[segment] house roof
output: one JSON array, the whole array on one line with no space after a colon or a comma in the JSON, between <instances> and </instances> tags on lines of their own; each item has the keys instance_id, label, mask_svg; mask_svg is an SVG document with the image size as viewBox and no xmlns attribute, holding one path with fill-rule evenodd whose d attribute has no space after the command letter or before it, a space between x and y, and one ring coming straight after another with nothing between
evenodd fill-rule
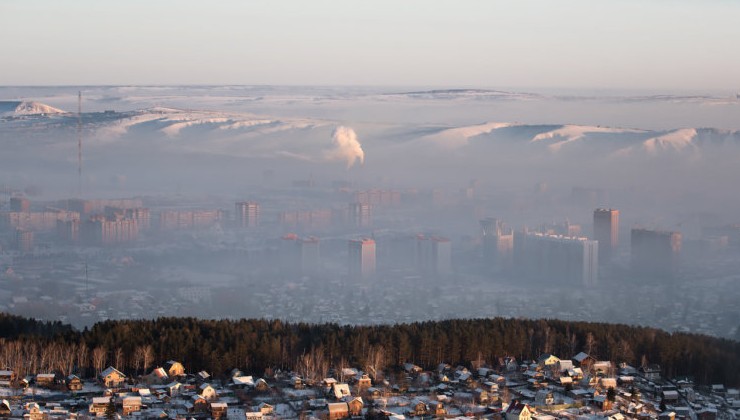
<instances>
[{"instance_id":1,"label":"house roof","mask_svg":"<svg viewBox=\"0 0 740 420\"><path fill-rule=\"evenodd\" d=\"M256 384L255 383L252 376L236 376L232 378L232 380L235 385L242 385L253 386Z\"/></svg>"},{"instance_id":2,"label":"house roof","mask_svg":"<svg viewBox=\"0 0 740 420\"><path fill-rule=\"evenodd\" d=\"M115 368L111 366L101 372L100 376L104 378L114 373L115 373L121 376L121 377L125 377L125 375L121 372L119 371Z\"/></svg>"},{"instance_id":3,"label":"house roof","mask_svg":"<svg viewBox=\"0 0 740 420\"><path fill-rule=\"evenodd\" d=\"M351 392L348 384L345 383L341 384L337 383L333 385L333 389L332 389L334 396L338 399L340 399L346 396L350 396Z\"/></svg>"},{"instance_id":4,"label":"house roof","mask_svg":"<svg viewBox=\"0 0 740 420\"><path fill-rule=\"evenodd\" d=\"M329 403L328 405L328 409L330 413L337 412L344 412L349 410L347 403L341 402L339 403Z\"/></svg>"},{"instance_id":5,"label":"house roof","mask_svg":"<svg viewBox=\"0 0 740 420\"><path fill-rule=\"evenodd\" d=\"M571 359L580 363L590 357L587 353L583 352L580 352Z\"/></svg>"}]
</instances>

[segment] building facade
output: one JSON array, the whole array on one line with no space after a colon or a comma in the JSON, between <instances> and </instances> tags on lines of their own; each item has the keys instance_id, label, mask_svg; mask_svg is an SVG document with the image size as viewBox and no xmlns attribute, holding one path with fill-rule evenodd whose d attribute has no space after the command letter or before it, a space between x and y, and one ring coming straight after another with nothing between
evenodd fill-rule
<instances>
[{"instance_id":1,"label":"building facade","mask_svg":"<svg viewBox=\"0 0 740 420\"><path fill-rule=\"evenodd\" d=\"M619 239L619 211L614 209L597 208L593 214L593 239L599 242L599 259L600 263L608 262L611 258L618 245Z\"/></svg>"},{"instance_id":2,"label":"building facade","mask_svg":"<svg viewBox=\"0 0 740 420\"><path fill-rule=\"evenodd\" d=\"M351 280L360 280L370 278L375 274L376 268L376 245L374 239L364 238L363 239L353 240L349 240L349 276Z\"/></svg>"}]
</instances>

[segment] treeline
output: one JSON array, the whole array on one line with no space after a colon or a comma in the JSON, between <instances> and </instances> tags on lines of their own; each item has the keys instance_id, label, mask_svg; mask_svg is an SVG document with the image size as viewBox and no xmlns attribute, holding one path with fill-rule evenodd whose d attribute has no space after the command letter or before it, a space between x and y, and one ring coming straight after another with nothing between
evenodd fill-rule
<instances>
[{"instance_id":1,"label":"treeline","mask_svg":"<svg viewBox=\"0 0 740 420\"><path fill-rule=\"evenodd\" d=\"M52 353L58 355L57 366L89 376L110 364L130 374L139 374L171 359L181 361L190 372L205 370L218 376L236 367L260 376L268 368L293 369L307 376L324 376L330 367L356 366L372 373L399 368L404 362L411 362L430 369L441 363L470 365L478 360L494 366L501 356L513 356L519 359L534 359L545 352L568 359L582 350L599 359L639 366L645 363L658 363L667 377L690 376L701 384L723 383L729 386L740 386L740 342L694 334L670 333L652 328L612 324L552 320L494 319L451 320L375 326L342 326L334 324L291 324L276 320L204 320L192 318L162 318L154 320L97 322L90 330L75 331L66 326L55 324L42 325L15 317L1 316L0 320L2 343L0 350L0 365L22 369L15 365L25 358L38 358L35 363L24 361L26 367L57 369L51 365ZM17 320L18 324L9 329L4 328L9 321ZM23 356L8 354L22 351Z\"/></svg>"}]
</instances>

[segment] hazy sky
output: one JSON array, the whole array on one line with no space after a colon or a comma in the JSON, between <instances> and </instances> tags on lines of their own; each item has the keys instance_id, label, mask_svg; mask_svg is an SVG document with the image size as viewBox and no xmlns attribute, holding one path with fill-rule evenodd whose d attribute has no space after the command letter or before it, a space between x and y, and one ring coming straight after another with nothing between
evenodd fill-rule
<instances>
[{"instance_id":1,"label":"hazy sky","mask_svg":"<svg viewBox=\"0 0 740 420\"><path fill-rule=\"evenodd\" d=\"M740 90L740 0L487 0L475 1L391 0L357 1L341 0L255 1L125 0L117 1L1 0L0 5L0 85L101 84L263 84L384 85L662 89L702 89Z\"/></svg>"}]
</instances>

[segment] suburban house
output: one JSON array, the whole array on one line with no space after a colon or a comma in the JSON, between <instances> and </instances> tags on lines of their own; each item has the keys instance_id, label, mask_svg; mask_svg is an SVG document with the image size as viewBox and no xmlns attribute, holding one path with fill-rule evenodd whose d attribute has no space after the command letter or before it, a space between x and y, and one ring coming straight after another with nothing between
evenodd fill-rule
<instances>
[{"instance_id":1,"label":"suburban house","mask_svg":"<svg viewBox=\"0 0 740 420\"><path fill-rule=\"evenodd\" d=\"M216 400L218 396L216 391L215 388L208 384L205 383L200 386L197 393L207 401L209 401Z\"/></svg>"},{"instance_id":2,"label":"suburban house","mask_svg":"<svg viewBox=\"0 0 740 420\"><path fill-rule=\"evenodd\" d=\"M26 404L26 409L28 413L24 415L24 419L33 420L47 420L49 417L49 413L46 411L40 408L39 404L34 402Z\"/></svg>"},{"instance_id":3,"label":"suburban house","mask_svg":"<svg viewBox=\"0 0 740 420\"><path fill-rule=\"evenodd\" d=\"M10 370L0 370L0 386L6 387L10 387L15 380L16 379L16 375L14 371Z\"/></svg>"},{"instance_id":4,"label":"suburban house","mask_svg":"<svg viewBox=\"0 0 740 420\"><path fill-rule=\"evenodd\" d=\"M107 396L105 397L93 397L92 403L89 407L89 413L98 417L103 417L107 408L111 401L111 396Z\"/></svg>"},{"instance_id":5,"label":"suburban house","mask_svg":"<svg viewBox=\"0 0 740 420\"><path fill-rule=\"evenodd\" d=\"M116 388L121 386L125 383L126 377L124 374L113 367L109 367L100 374L100 380L106 387L111 388Z\"/></svg>"},{"instance_id":6,"label":"suburban house","mask_svg":"<svg viewBox=\"0 0 740 420\"><path fill-rule=\"evenodd\" d=\"M169 376L164 368L160 367L156 367L148 376L148 382L152 383L161 384L166 384L169 380Z\"/></svg>"},{"instance_id":7,"label":"suburban house","mask_svg":"<svg viewBox=\"0 0 740 420\"><path fill-rule=\"evenodd\" d=\"M517 400L513 400L507 409L505 415L505 420L531 420L532 416L532 412L528 405L522 403Z\"/></svg>"},{"instance_id":8,"label":"suburban house","mask_svg":"<svg viewBox=\"0 0 740 420\"><path fill-rule=\"evenodd\" d=\"M559 362L560 362L560 359L553 355L545 353L546 354L543 354L538 358L537 363L539 367L549 367L555 365Z\"/></svg>"},{"instance_id":9,"label":"suburban house","mask_svg":"<svg viewBox=\"0 0 740 420\"><path fill-rule=\"evenodd\" d=\"M255 412L258 412L264 416L264 415L268 415L273 414L274 410L274 406L265 402L261 402L258 406L254 407L253 408Z\"/></svg>"},{"instance_id":10,"label":"suburban house","mask_svg":"<svg viewBox=\"0 0 740 420\"><path fill-rule=\"evenodd\" d=\"M182 386L183 385L176 381L166 385L167 394L171 397L175 397L179 395L181 391Z\"/></svg>"},{"instance_id":11,"label":"suburban house","mask_svg":"<svg viewBox=\"0 0 740 420\"><path fill-rule=\"evenodd\" d=\"M436 417L444 417L448 414L445 408L443 403L440 401L435 402L430 404Z\"/></svg>"},{"instance_id":12,"label":"suburban house","mask_svg":"<svg viewBox=\"0 0 740 420\"><path fill-rule=\"evenodd\" d=\"M362 398L358 397L356 397L347 403L348 405L349 412L351 416L359 416L362 414L362 410L364 405Z\"/></svg>"},{"instance_id":13,"label":"suburban house","mask_svg":"<svg viewBox=\"0 0 740 420\"><path fill-rule=\"evenodd\" d=\"M10 404L8 400L4 399L0 401L0 417L6 417L10 416L11 412Z\"/></svg>"},{"instance_id":14,"label":"suburban house","mask_svg":"<svg viewBox=\"0 0 740 420\"><path fill-rule=\"evenodd\" d=\"M171 360L166 363L164 367L167 373L171 377L177 377L185 375L185 371L184 367L182 363L175 361Z\"/></svg>"},{"instance_id":15,"label":"suburban house","mask_svg":"<svg viewBox=\"0 0 740 420\"><path fill-rule=\"evenodd\" d=\"M649 364L639 368L639 372L647 379L651 381L660 380L661 369L658 364Z\"/></svg>"},{"instance_id":16,"label":"suburban house","mask_svg":"<svg viewBox=\"0 0 740 420\"><path fill-rule=\"evenodd\" d=\"M237 389L252 388L255 386L255 383L252 376L235 376L231 378L232 382L232 386Z\"/></svg>"},{"instance_id":17,"label":"suburban house","mask_svg":"<svg viewBox=\"0 0 740 420\"><path fill-rule=\"evenodd\" d=\"M596 361L596 359L584 352L580 352L571 359L573 361L574 365L583 369L589 369L592 364Z\"/></svg>"},{"instance_id":18,"label":"suburban house","mask_svg":"<svg viewBox=\"0 0 740 420\"><path fill-rule=\"evenodd\" d=\"M56 375L52 373L44 373L36 375L36 386L43 388L52 388L56 383Z\"/></svg>"},{"instance_id":19,"label":"suburban house","mask_svg":"<svg viewBox=\"0 0 740 420\"><path fill-rule=\"evenodd\" d=\"M80 378L75 375L70 375L66 378L65 382L68 389L68 390L73 391L78 391L83 389L83 384Z\"/></svg>"},{"instance_id":20,"label":"suburban house","mask_svg":"<svg viewBox=\"0 0 740 420\"><path fill-rule=\"evenodd\" d=\"M344 383L335 383L332 387L332 394L338 401L346 397L351 395L350 389L348 384Z\"/></svg>"},{"instance_id":21,"label":"suburban house","mask_svg":"<svg viewBox=\"0 0 740 420\"><path fill-rule=\"evenodd\" d=\"M126 416L130 415L132 413L137 412L141 410L142 402L142 398L139 396L127 396L122 399L123 415Z\"/></svg>"},{"instance_id":22,"label":"suburban house","mask_svg":"<svg viewBox=\"0 0 740 420\"><path fill-rule=\"evenodd\" d=\"M220 419L226 417L227 413L227 403L223 402L211 402L210 407L211 417L214 419Z\"/></svg>"},{"instance_id":23,"label":"suburban house","mask_svg":"<svg viewBox=\"0 0 740 420\"><path fill-rule=\"evenodd\" d=\"M367 374L363 374L359 380L358 381L357 386L362 389L363 388L369 388L372 386L372 382L370 378Z\"/></svg>"},{"instance_id":24,"label":"suburban house","mask_svg":"<svg viewBox=\"0 0 740 420\"><path fill-rule=\"evenodd\" d=\"M266 392L270 390L270 387L266 380L262 378L259 378L255 383L255 390L259 392Z\"/></svg>"},{"instance_id":25,"label":"suburban house","mask_svg":"<svg viewBox=\"0 0 740 420\"><path fill-rule=\"evenodd\" d=\"M347 403L342 402L338 403L328 403L329 420L344 419L349 417L349 407Z\"/></svg>"},{"instance_id":26,"label":"suburban house","mask_svg":"<svg viewBox=\"0 0 740 420\"><path fill-rule=\"evenodd\" d=\"M413 416L423 416L429 414L429 407L425 401L419 400L414 400L411 404L409 410L409 414Z\"/></svg>"}]
</instances>

